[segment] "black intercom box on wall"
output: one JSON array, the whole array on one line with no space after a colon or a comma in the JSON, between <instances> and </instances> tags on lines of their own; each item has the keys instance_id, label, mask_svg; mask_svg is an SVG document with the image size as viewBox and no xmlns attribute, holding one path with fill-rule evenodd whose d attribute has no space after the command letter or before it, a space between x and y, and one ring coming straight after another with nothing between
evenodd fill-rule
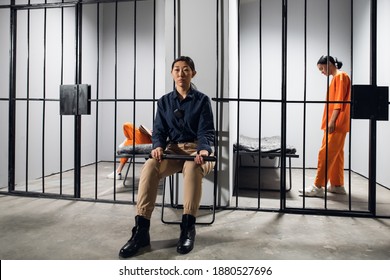
<instances>
[{"instance_id":1,"label":"black intercom box on wall","mask_svg":"<svg viewBox=\"0 0 390 280\"><path fill-rule=\"evenodd\" d=\"M363 119L388 120L388 106L389 101L388 92L388 87L382 87L370 85L352 85L352 94L351 98L352 100L351 117L354 119Z\"/></svg>"},{"instance_id":2,"label":"black intercom box on wall","mask_svg":"<svg viewBox=\"0 0 390 280\"><path fill-rule=\"evenodd\" d=\"M91 96L91 86L87 84L78 84L74 85L60 85L60 115L91 115L91 104L90 100Z\"/></svg>"}]
</instances>

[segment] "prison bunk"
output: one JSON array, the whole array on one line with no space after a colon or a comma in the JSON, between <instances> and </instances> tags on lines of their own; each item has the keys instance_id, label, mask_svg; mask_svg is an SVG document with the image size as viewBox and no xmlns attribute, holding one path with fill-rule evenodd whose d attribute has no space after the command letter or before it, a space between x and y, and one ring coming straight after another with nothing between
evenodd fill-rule
<instances>
[{"instance_id":1,"label":"prison bunk","mask_svg":"<svg viewBox=\"0 0 390 280\"><path fill-rule=\"evenodd\" d=\"M244 166L251 167L255 170L260 170L261 166L261 158L275 159L279 159L282 155L281 140L280 136L264 137L259 142L259 138L254 138L242 135L240 135L238 141L233 144L234 158L234 191L238 190L239 186L240 168ZM299 158L296 149L292 146L287 146L285 150L285 156L288 160L289 178L289 187L285 190L290 192L292 185L291 158ZM260 188L264 190L276 190L280 191L279 185L278 188ZM273 168L277 168L280 166L269 166L264 167ZM262 172L258 172L254 174L257 175Z\"/></svg>"},{"instance_id":2,"label":"prison bunk","mask_svg":"<svg viewBox=\"0 0 390 280\"><path fill-rule=\"evenodd\" d=\"M123 182L123 186L126 187L126 180L127 180L131 165L134 163L136 159L141 159L145 160L148 159L150 154L152 150L152 144L135 144L137 145L133 145L123 146L118 148L116 158L120 159L121 158L127 158L129 159L129 163L127 168L126 171Z\"/></svg>"}]
</instances>

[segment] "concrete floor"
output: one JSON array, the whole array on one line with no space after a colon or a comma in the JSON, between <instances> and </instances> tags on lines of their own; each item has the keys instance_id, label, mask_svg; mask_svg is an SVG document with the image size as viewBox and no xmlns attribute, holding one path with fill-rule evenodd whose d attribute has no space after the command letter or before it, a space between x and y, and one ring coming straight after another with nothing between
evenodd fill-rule
<instances>
[{"instance_id":1,"label":"concrete floor","mask_svg":"<svg viewBox=\"0 0 390 280\"><path fill-rule=\"evenodd\" d=\"M292 178L291 191L286 193L286 207L293 208L325 209L344 211L360 211L367 212L369 208L368 201L368 180L358 174L345 172L345 184L347 191L352 195L337 195L328 193L326 204L324 199L303 198L297 190L307 186L315 180L316 169L306 169L304 173L302 169L292 169ZM82 168L81 173L81 199L96 199L110 201L114 200L127 203L136 200L136 190L133 194L133 187L132 173L126 182L127 187L123 187L123 180L106 179L106 175L112 172L114 167L113 163L102 162L97 165L89 165ZM279 189L280 181L274 178L279 178L279 173L273 170L262 170L262 177L269 178L261 182L260 203L258 203L257 183L258 179L253 175L258 169L244 168L240 170L238 200L234 195L230 200L230 205L248 209L257 209L259 205L261 209L276 210L280 209L280 191L274 191ZM60 174L53 174L45 177L43 182L42 178L30 180L27 187L24 180L16 180L16 191L26 191L42 193L44 184L44 193L74 196L74 178L73 169L62 173L62 188L60 188ZM376 206L377 215L390 217L390 190L381 186L377 185ZM212 187L203 187L202 204L208 205L212 204ZM138 187L138 177L142 164L136 164L134 172L135 176L134 185ZM156 202L162 202L161 190ZM4 185L0 190L4 191L8 188ZM287 179L287 188L291 186ZM226 190L223 195L227 195ZM351 190L348 189L351 184Z\"/></svg>"},{"instance_id":2,"label":"concrete floor","mask_svg":"<svg viewBox=\"0 0 390 280\"><path fill-rule=\"evenodd\" d=\"M306 215L258 211L228 210L217 211L215 223L208 226L198 225L194 251L186 255L176 254L176 243L179 236L179 226L161 223L161 207L157 207L152 218L151 233L152 246L133 258L143 260L262 260L306 260L310 259L329 260L390 260L390 219L380 219ZM13 196L0 194L0 260L118 260L118 251L129 238L134 221L135 205ZM351 177L352 187L351 195L344 196L329 194L327 198L327 209L346 210L351 199L352 210L367 210L367 179L353 173ZM297 191L302 185L302 170L293 170L293 189L287 193L287 207L301 207L303 202L310 208L324 209L324 198L303 198ZM98 197L102 199L112 199L113 191L113 180L104 178L112 170L113 164L99 164ZM95 171L94 166L87 166L82 170L83 186L82 197L93 198L95 186L93 178ZM378 185L377 206L380 215L389 216L390 210L390 191ZM261 208L278 208L280 193L263 191L261 195ZM244 189L240 191L239 206L256 207L257 203L256 192ZM130 201L132 196L132 188L124 187L121 181L116 181L116 199ZM52 175L45 178L46 191L58 192L59 186L58 175ZM73 172L63 173L63 193L72 192ZM180 218L182 211L166 209L167 219ZM198 221L207 221L211 219L210 210L201 210ZM39 191L42 181L38 179L29 183L29 190ZM316 172L307 170L305 180L311 182ZM17 185L17 190L22 190L26 187L22 183ZM235 204L234 196L231 205Z\"/></svg>"},{"instance_id":3,"label":"concrete floor","mask_svg":"<svg viewBox=\"0 0 390 280\"><path fill-rule=\"evenodd\" d=\"M203 260L207 259L218 260L250 259L255 260L305 260L309 259L332 260L336 259L355 260L390 260L390 219L353 218L343 217L304 215L246 211L221 211L217 213L215 222L210 226L197 226L197 236L194 250L187 255L177 255L175 246L179 233L179 225L165 225L160 220L161 207L157 207L152 219L151 234L152 243L150 248L133 258L145 260L155 259L168 260ZM0 260L118 260L118 249L129 239L135 213L135 207L131 205L102 203L0 195Z\"/></svg>"}]
</instances>

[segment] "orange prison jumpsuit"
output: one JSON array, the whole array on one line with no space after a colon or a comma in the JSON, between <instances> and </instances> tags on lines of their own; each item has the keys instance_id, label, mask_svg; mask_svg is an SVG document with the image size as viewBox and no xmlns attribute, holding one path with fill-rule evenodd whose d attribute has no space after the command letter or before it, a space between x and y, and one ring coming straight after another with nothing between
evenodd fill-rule
<instances>
[{"instance_id":1,"label":"orange prison jumpsuit","mask_svg":"<svg viewBox=\"0 0 390 280\"><path fill-rule=\"evenodd\" d=\"M123 131L126 138L126 141L124 142L124 146L128 146L133 145L135 139L135 144L148 144L153 142L149 136L149 135L143 133L138 129L140 128L135 128L135 138L134 136L134 125L131 123L127 122L123 124ZM128 161L128 158L121 158L120 161L123 165L124 164Z\"/></svg>"},{"instance_id":2,"label":"orange prison jumpsuit","mask_svg":"<svg viewBox=\"0 0 390 280\"><path fill-rule=\"evenodd\" d=\"M344 146L346 135L350 129L350 103L330 103L325 105L322 121L321 129L324 130L324 134L321 147L318 154L317 174L314 183L315 186L320 187L325 187L328 180L332 186L344 186ZM349 76L345 72L341 72L334 76L329 87L329 101L350 101L351 97L351 84ZM335 129L333 133L327 135L327 126L334 109L341 109L336 120ZM327 159L327 167L326 164L326 157ZM326 154L326 148L328 153Z\"/></svg>"}]
</instances>

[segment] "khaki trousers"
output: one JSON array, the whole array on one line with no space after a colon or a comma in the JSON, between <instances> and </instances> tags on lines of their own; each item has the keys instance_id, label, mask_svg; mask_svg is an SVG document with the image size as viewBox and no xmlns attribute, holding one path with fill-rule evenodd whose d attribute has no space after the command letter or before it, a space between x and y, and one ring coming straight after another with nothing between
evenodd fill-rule
<instances>
[{"instance_id":1,"label":"khaki trousers","mask_svg":"<svg viewBox=\"0 0 390 280\"><path fill-rule=\"evenodd\" d=\"M183 199L183 214L189 214L195 217L199 208L202 192L202 178L212 170L214 166L214 162L206 162L202 165L198 165L194 161L172 160L163 160L160 162L154 159L148 159L143 166L141 172L137 198L137 214L146 218L150 219L155 206L157 195L158 186L161 179L176 173L182 171L184 184L183 187L184 198ZM197 143L180 143L178 144L169 144L164 153L183 155L196 155L197 149Z\"/></svg>"},{"instance_id":2,"label":"khaki trousers","mask_svg":"<svg viewBox=\"0 0 390 280\"><path fill-rule=\"evenodd\" d=\"M318 187L325 187L327 181L324 175L327 175L327 178L332 186L344 186L344 145L347 132L334 132L334 133L328 134L328 138L326 142L326 133L324 133L321 147L318 156L318 160L317 173L314 185ZM328 152L327 161L327 166L326 163L326 148Z\"/></svg>"}]
</instances>

